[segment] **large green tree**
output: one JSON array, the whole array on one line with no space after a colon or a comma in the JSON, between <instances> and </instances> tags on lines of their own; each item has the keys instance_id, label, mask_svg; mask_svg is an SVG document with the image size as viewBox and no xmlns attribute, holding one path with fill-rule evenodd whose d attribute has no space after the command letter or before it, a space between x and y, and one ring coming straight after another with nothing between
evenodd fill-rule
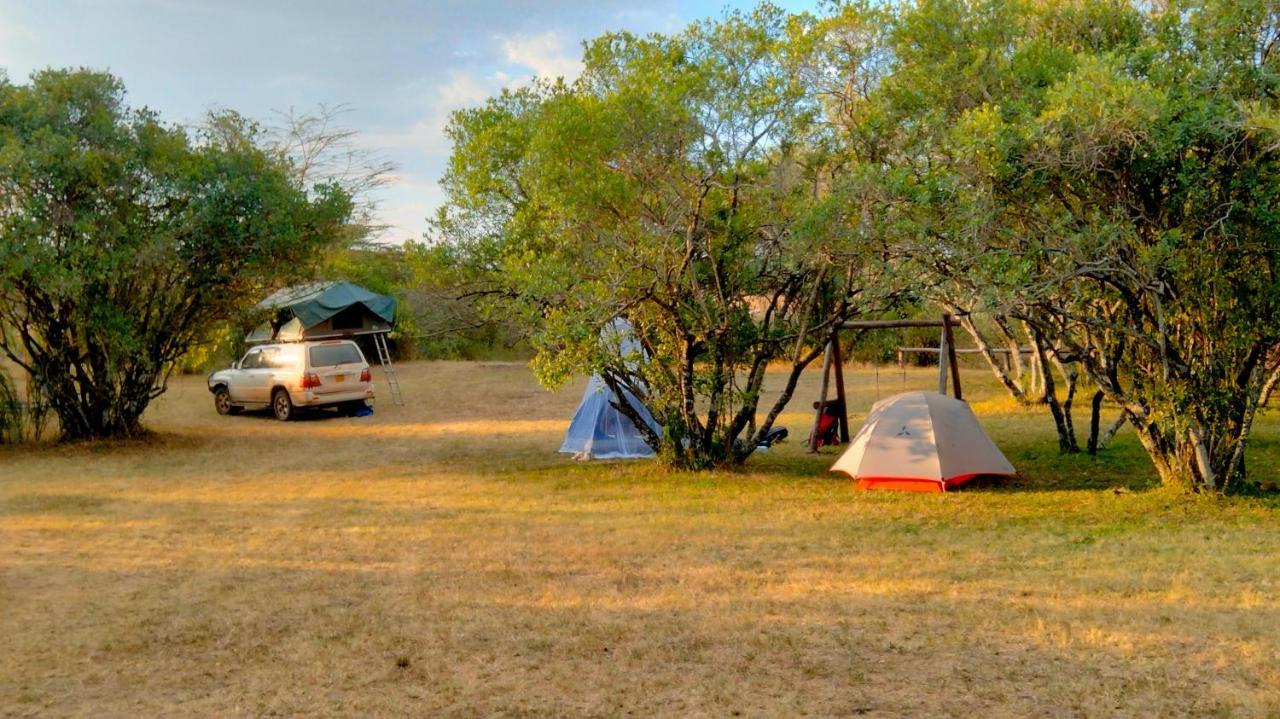
<instances>
[{"instance_id":1,"label":"large green tree","mask_svg":"<svg viewBox=\"0 0 1280 719\"><path fill-rule=\"evenodd\" d=\"M10 331L0 335L0 350L31 374L68 438L129 436L141 433L140 418L148 403L161 394L177 359L273 282L308 265L327 247L349 237L345 227L353 209L350 195L331 183L303 188L297 171L279 152L264 150L256 127L233 114L217 115L195 133L162 122L152 111L128 107L120 81L98 72L49 70L36 73L26 85L0 84L0 320Z\"/></svg>"},{"instance_id":2,"label":"large green tree","mask_svg":"<svg viewBox=\"0 0 1280 719\"><path fill-rule=\"evenodd\" d=\"M533 331L536 372L551 386L576 373L599 372L618 395L621 412L639 418L627 396L643 400L664 427L658 434L637 422L649 441L672 465L695 468L740 462L752 452L787 402L803 369L817 357L836 323L878 302L866 288L879 267L845 205L832 201L834 180L817 113L819 107L802 73L812 22L767 5L666 36L607 35L587 45L581 79L506 92L479 108L456 114L450 127L454 150L444 185L450 199L439 220L440 234L484 270L496 311L520 315ZM790 369L782 394L761 417L757 412L768 365L777 360ZM600 332L618 316L627 319L645 352L626 354L629 343L601 342Z\"/></svg>"},{"instance_id":3,"label":"large green tree","mask_svg":"<svg viewBox=\"0 0 1280 719\"><path fill-rule=\"evenodd\" d=\"M1280 378L1280 135L1280 8L1267 0L1176 0L1150 4L1108 0L924 0L895 8L842 6L829 22L828 35L850 48L838 73L848 83L839 117L861 162L878 167L885 197L882 214L895 220L902 256L931 285L958 287L976 308L1021 319L1057 358L1077 362L1105 397L1124 409L1166 484L1217 491L1243 476L1245 448L1254 415ZM883 29L870 34L869 17Z\"/></svg>"}]
</instances>

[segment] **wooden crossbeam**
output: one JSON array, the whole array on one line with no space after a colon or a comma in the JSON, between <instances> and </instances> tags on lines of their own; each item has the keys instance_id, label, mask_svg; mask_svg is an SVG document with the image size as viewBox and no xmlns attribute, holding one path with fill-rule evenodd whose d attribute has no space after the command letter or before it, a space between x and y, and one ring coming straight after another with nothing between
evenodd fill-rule
<instances>
[{"instance_id":1,"label":"wooden crossbeam","mask_svg":"<svg viewBox=\"0 0 1280 719\"><path fill-rule=\"evenodd\" d=\"M823 360L819 395L809 443L810 451L816 452L818 448L818 430L826 405L833 364L835 374L837 401L840 405L839 434L841 441L847 443L849 439L847 407L839 343L839 330L863 330L905 328L942 328L939 353L945 352L940 358L939 392L945 394L949 374L954 396L962 400L960 377L952 328L960 326L960 322L947 313L938 320L907 319L901 320L869 320L847 321L838 325L829 338Z\"/></svg>"},{"instance_id":2,"label":"wooden crossbeam","mask_svg":"<svg viewBox=\"0 0 1280 719\"><path fill-rule=\"evenodd\" d=\"M915 328L940 328L944 326L944 320L928 320L910 319L908 320L869 320L847 321L839 325L840 329L862 329ZM952 328L961 326L959 321L946 315L946 320Z\"/></svg>"},{"instance_id":3,"label":"wooden crossbeam","mask_svg":"<svg viewBox=\"0 0 1280 719\"><path fill-rule=\"evenodd\" d=\"M897 352L910 352L930 354L939 354L942 350L937 347L898 347ZM982 349L972 348L958 348L953 351L958 354L972 354L981 353ZM1013 351L1008 348L989 348L987 351L993 354L1008 354ZM1034 352L1033 348L1019 348L1019 353L1028 354Z\"/></svg>"}]
</instances>

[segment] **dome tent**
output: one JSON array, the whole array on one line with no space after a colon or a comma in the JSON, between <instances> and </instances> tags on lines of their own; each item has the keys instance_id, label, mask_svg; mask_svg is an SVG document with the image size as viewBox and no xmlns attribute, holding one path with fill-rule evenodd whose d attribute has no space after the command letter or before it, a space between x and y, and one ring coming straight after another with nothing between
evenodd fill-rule
<instances>
[{"instance_id":1,"label":"dome tent","mask_svg":"<svg viewBox=\"0 0 1280 719\"><path fill-rule=\"evenodd\" d=\"M979 476L990 475L1013 475L1016 471L983 430L966 402L935 393L918 391L893 395L873 405L863 426L830 470L845 472L856 479L858 489L894 489L928 492L943 492Z\"/></svg>"},{"instance_id":2,"label":"dome tent","mask_svg":"<svg viewBox=\"0 0 1280 719\"><path fill-rule=\"evenodd\" d=\"M571 454L580 459L624 459L653 457L655 453L632 420L616 409L617 396L608 386L600 375L592 375L558 452ZM601 343L614 345L618 355L630 361L643 361L644 351L632 333L630 323L618 317L605 327L600 336ZM635 407L647 425L656 433L661 433L661 428L640 400L624 389L630 406Z\"/></svg>"}]
</instances>

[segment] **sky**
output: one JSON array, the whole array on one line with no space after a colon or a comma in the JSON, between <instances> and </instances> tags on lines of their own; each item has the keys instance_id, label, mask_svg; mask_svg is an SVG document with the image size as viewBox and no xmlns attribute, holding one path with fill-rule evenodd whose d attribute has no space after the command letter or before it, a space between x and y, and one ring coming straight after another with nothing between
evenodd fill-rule
<instances>
[{"instance_id":1,"label":"sky","mask_svg":"<svg viewBox=\"0 0 1280 719\"><path fill-rule=\"evenodd\" d=\"M350 106L343 123L359 132L359 142L397 165L394 180L378 197L381 219L390 227L379 239L387 243L421 238L443 196L437 184L451 150L443 129L452 110L479 104L502 88L525 84L534 76L574 78L580 70L581 41L611 30L670 32L733 7L751 7L755 0L510 0L448 0L414 2L397 0L0 0L0 64L12 82L23 82L35 69L72 66L111 71L124 81L131 105L151 107L171 122L196 123L211 108L228 108L268 122L278 111L311 111L321 104ZM794 10L813 9L812 0L787 0L775 3Z\"/></svg>"}]
</instances>

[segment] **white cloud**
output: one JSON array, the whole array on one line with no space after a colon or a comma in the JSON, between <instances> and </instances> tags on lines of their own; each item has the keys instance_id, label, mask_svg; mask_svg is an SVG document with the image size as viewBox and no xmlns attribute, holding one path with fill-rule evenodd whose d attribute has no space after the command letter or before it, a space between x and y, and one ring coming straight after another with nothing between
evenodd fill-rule
<instances>
[{"instance_id":1,"label":"white cloud","mask_svg":"<svg viewBox=\"0 0 1280 719\"><path fill-rule=\"evenodd\" d=\"M440 103L455 109L481 103L491 95L493 91L491 84L480 79L470 73L456 70L451 73L450 80L438 88L437 95Z\"/></svg>"},{"instance_id":2,"label":"white cloud","mask_svg":"<svg viewBox=\"0 0 1280 719\"><path fill-rule=\"evenodd\" d=\"M568 81L576 79L583 69L579 48L575 44L567 43L561 33L553 30L542 33L499 37L502 52L510 64L530 69L535 76L550 79L563 77Z\"/></svg>"},{"instance_id":3,"label":"white cloud","mask_svg":"<svg viewBox=\"0 0 1280 719\"><path fill-rule=\"evenodd\" d=\"M451 147L445 132L450 114L456 110L479 105L507 84L504 79L495 75L484 77L462 70L453 70L445 81L430 88L406 88L408 92L424 92L428 99L426 114L408 127L381 132L369 132L359 136L362 144L395 157L401 162L402 170L393 179L391 185L380 193L379 219L389 227L379 235L378 241L398 243L406 239L421 239L427 227L426 219L444 200L443 192L436 181L445 166Z\"/></svg>"},{"instance_id":4,"label":"white cloud","mask_svg":"<svg viewBox=\"0 0 1280 719\"><path fill-rule=\"evenodd\" d=\"M9 71L11 81L18 81L25 78L16 77L15 66L26 61L26 65L33 65L30 61L32 47L38 39L35 33L31 28L8 17L0 16L0 68ZM23 72L31 68L22 68Z\"/></svg>"},{"instance_id":5,"label":"white cloud","mask_svg":"<svg viewBox=\"0 0 1280 719\"><path fill-rule=\"evenodd\" d=\"M435 182L421 182L401 178L381 193L378 215L378 221L387 227L376 236L375 241L388 244L399 244L406 240L422 240L428 224L428 219L444 201L443 192Z\"/></svg>"},{"instance_id":6,"label":"white cloud","mask_svg":"<svg viewBox=\"0 0 1280 719\"><path fill-rule=\"evenodd\" d=\"M398 242L406 238L420 238L426 227L426 217L445 200L436 180L447 160L451 147L445 132L451 112L476 106L503 89L523 86L535 77L575 79L583 68L577 47L565 41L560 33L552 31L534 34L499 36L494 38L509 70L523 70L528 72L510 72L496 69L486 75L459 69L452 70L444 81L432 87L415 86L403 88L408 102L417 102L423 94L428 98L426 114L408 127L382 132L371 132L363 135L362 142L371 147L390 152L418 171L402 173L385 193L379 215L389 227L378 239L385 242ZM413 153L417 157L407 158L404 153Z\"/></svg>"},{"instance_id":7,"label":"white cloud","mask_svg":"<svg viewBox=\"0 0 1280 719\"><path fill-rule=\"evenodd\" d=\"M428 114L403 130L367 133L362 140L369 145L384 148L407 148L431 155L447 153L450 148L444 134L450 114L456 110L481 104L503 86L492 78L484 79L465 71L453 70L447 81L430 91L434 98L428 105Z\"/></svg>"},{"instance_id":8,"label":"white cloud","mask_svg":"<svg viewBox=\"0 0 1280 719\"><path fill-rule=\"evenodd\" d=\"M387 226L374 239L377 243L398 245L407 240L421 241L426 228L427 216L433 212L436 205L425 202L410 202L402 204L392 205L388 204L379 209L379 220Z\"/></svg>"}]
</instances>

